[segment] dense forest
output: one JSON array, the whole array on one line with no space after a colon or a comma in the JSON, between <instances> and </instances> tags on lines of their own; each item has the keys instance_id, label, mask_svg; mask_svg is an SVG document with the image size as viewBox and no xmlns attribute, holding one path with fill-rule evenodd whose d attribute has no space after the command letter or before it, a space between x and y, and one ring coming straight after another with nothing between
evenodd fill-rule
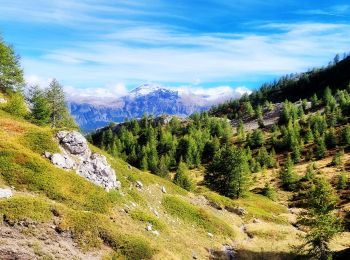
<instances>
[{"instance_id":1,"label":"dense forest","mask_svg":"<svg viewBox=\"0 0 350 260\"><path fill-rule=\"evenodd\" d=\"M303 73L297 73L286 75L270 83L263 84L260 88L249 95L245 95L241 98L237 100L230 100L212 108L210 111L210 115L215 116L226 116L231 119L240 117L242 113L251 112L244 109L246 103L248 102L255 108L263 105L269 102L276 103L283 102L286 100L293 102L304 99L311 99L311 97L315 95L322 96L325 88L328 87L334 92L339 89L346 89L350 81L350 58L347 54L343 54L343 58L341 59L339 54L337 54L332 62L329 62L328 66L319 68L315 68Z\"/></svg>"}]
</instances>

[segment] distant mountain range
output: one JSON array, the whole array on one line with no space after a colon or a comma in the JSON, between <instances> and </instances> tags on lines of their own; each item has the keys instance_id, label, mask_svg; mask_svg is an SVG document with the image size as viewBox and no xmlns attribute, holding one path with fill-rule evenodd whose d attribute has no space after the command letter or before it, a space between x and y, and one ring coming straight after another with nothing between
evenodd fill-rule
<instances>
[{"instance_id":1,"label":"distant mountain range","mask_svg":"<svg viewBox=\"0 0 350 260\"><path fill-rule=\"evenodd\" d=\"M241 96L239 92L220 90L215 93L201 94L197 94L187 90L176 90L168 88L155 84L143 84L129 92L128 94L122 97L114 99L97 100L92 100L77 101L72 98L68 101L68 106L72 114L83 131L88 132L107 125L111 122L122 122L127 118L140 118L146 113L150 115L157 116L164 114L172 115L176 115L181 117L185 117L197 111L207 110L212 106L222 102L228 99Z\"/></svg>"}]
</instances>

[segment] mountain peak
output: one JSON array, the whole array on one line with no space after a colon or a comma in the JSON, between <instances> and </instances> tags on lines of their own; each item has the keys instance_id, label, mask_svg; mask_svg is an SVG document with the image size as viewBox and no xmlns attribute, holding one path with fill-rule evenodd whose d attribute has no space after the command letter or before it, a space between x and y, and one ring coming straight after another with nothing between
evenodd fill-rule
<instances>
[{"instance_id":1,"label":"mountain peak","mask_svg":"<svg viewBox=\"0 0 350 260\"><path fill-rule=\"evenodd\" d=\"M130 91L129 94L131 96L141 96L146 95L159 90L165 89L165 88L158 84L146 83L145 83Z\"/></svg>"}]
</instances>

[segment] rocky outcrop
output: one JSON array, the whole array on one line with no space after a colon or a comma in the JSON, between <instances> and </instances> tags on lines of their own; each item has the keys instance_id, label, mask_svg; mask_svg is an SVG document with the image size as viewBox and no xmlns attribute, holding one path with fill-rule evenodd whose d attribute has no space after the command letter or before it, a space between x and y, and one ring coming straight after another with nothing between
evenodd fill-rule
<instances>
[{"instance_id":1,"label":"rocky outcrop","mask_svg":"<svg viewBox=\"0 0 350 260\"><path fill-rule=\"evenodd\" d=\"M0 188L0 200L1 198L5 198L7 199L13 196L12 190L9 188Z\"/></svg>"},{"instance_id":2,"label":"rocky outcrop","mask_svg":"<svg viewBox=\"0 0 350 260\"><path fill-rule=\"evenodd\" d=\"M62 153L58 153L52 154L45 152L44 156L50 159L53 164L60 168L68 170L75 170L77 174L102 187L108 191L111 189L118 189L121 185L116 176L114 169L109 165L105 156L96 153L92 153L84 136L78 132L74 131L61 131L56 134L58 139Z\"/></svg>"}]
</instances>

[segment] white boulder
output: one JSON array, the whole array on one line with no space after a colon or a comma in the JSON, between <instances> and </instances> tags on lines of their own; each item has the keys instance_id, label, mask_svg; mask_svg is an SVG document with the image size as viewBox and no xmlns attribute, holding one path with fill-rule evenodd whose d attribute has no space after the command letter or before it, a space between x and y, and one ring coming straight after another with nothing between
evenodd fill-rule
<instances>
[{"instance_id":1,"label":"white boulder","mask_svg":"<svg viewBox=\"0 0 350 260\"><path fill-rule=\"evenodd\" d=\"M9 188L0 188L0 198L5 198L7 199L13 196L12 190Z\"/></svg>"},{"instance_id":2,"label":"white boulder","mask_svg":"<svg viewBox=\"0 0 350 260\"><path fill-rule=\"evenodd\" d=\"M92 153L84 136L76 131L59 131L56 136L57 136L62 152L51 155L47 152L43 153L46 158L50 157L52 163L60 168L69 170L76 169L76 173L97 185L102 186L107 192L111 189L118 189L121 187L121 183L117 179L114 169L109 165L105 156L96 153Z\"/></svg>"}]
</instances>

